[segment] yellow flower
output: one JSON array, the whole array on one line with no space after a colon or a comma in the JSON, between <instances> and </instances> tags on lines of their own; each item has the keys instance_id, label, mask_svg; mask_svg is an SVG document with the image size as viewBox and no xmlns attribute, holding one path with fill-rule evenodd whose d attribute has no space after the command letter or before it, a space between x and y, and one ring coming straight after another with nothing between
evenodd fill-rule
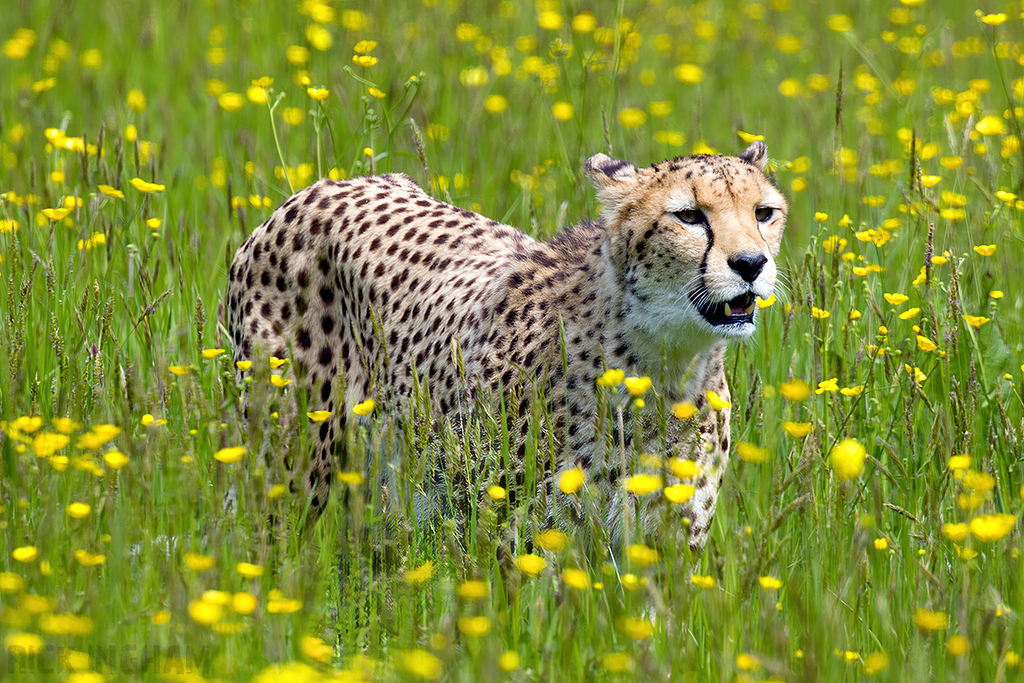
<instances>
[{"instance_id":1,"label":"yellow flower","mask_svg":"<svg viewBox=\"0 0 1024 683\"><path fill-rule=\"evenodd\" d=\"M668 463L673 475L681 479L692 479L698 475L700 468L695 461L687 459L675 458L671 458Z\"/></svg>"},{"instance_id":2,"label":"yellow flower","mask_svg":"<svg viewBox=\"0 0 1024 683\"><path fill-rule=\"evenodd\" d=\"M694 64L685 63L676 66L673 71L674 77L679 81L685 84L689 84L693 85L698 84L704 79L704 73L702 68Z\"/></svg>"},{"instance_id":3,"label":"yellow flower","mask_svg":"<svg viewBox=\"0 0 1024 683\"><path fill-rule=\"evenodd\" d=\"M830 452L829 461L832 468L838 478L845 481L849 481L860 477L864 470L866 455L866 450L859 442L853 439L845 439L834 446Z\"/></svg>"},{"instance_id":4,"label":"yellow flower","mask_svg":"<svg viewBox=\"0 0 1024 683\"><path fill-rule=\"evenodd\" d=\"M605 371L597 381L598 386L609 388L616 386L624 380L625 376L624 370L610 369Z\"/></svg>"},{"instance_id":5,"label":"yellow flower","mask_svg":"<svg viewBox=\"0 0 1024 683\"><path fill-rule=\"evenodd\" d=\"M959 657L965 654L969 649L969 641L963 635L953 635L947 642L946 649L949 654L954 657Z\"/></svg>"},{"instance_id":6,"label":"yellow flower","mask_svg":"<svg viewBox=\"0 0 1024 683\"><path fill-rule=\"evenodd\" d=\"M706 394L709 404L715 411L722 411L730 407L731 403L723 399L715 392L709 389Z\"/></svg>"},{"instance_id":7,"label":"yellow flower","mask_svg":"<svg viewBox=\"0 0 1024 683\"><path fill-rule=\"evenodd\" d=\"M981 506L985 502L986 498L983 494L973 493L962 493L957 498L957 505L963 510L968 511L973 510Z\"/></svg>"},{"instance_id":8,"label":"yellow flower","mask_svg":"<svg viewBox=\"0 0 1024 683\"><path fill-rule=\"evenodd\" d=\"M116 450L112 450L104 453L103 457L104 461L110 469L117 470L125 466L129 460L128 456L121 452Z\"/></svg>"},{"instance_id":9,"label":"yellow flower","mask_svg":"<svg viewBox=\"0 0 1024 683\"><path fill-rule=\"evenodd\" d=\"M83 567L90 567L105 563L106 558L104 555L91 553L83 549L75 550L74 557Z\"/></svg>"},{"instance_id":10,"label":"yellow flower","mask_svg":"<svg viewBox=\"0 0 1024 683\"><path fill-rule=\"evenodd\" d=\"M662 483L660 477L654 475L644 474L638 474L627 477L623 485L626 490L636 495L646 495L654 492L661 488Z\"/></svg>"},{"instance_id":11,"label":"yellow flower","mask_svg":"<svg viewBox=\"0 0 1024 683\"><path fill-rule=\"evenodd\" d=\"M923 175L920 177L920 181L923 186L930 189L934 187L942 180L941 176L933 175Z\"/></svg>"},{"instance_id":12,"label":"yellow flower","mask_svg":"<svg viewBox=\"0 0 1024 683\"><path fill-rule=\"evenodd\" d=\"M31 563L38 557L39 553L38 548L34 546L23 546L12 551L11 556L14 560L24 563Z\"/></svg>"},{"instance_id":13,"label":"yellow flower","mask_svg":"<svg viewBox=\"0 0 1024 683\"><path fill-rule=\"evenodd\" d=\"M972 559L978 555L977 551L967 548L961 547L960 545L954 544L954 547L958 557L966 561Z\"/></svg>"},{"instance_id":14,"label":"yellow flower","mask_svg":"<svg viewBox=\"0 0 1024 683\"><path fill-rule=\"evenodd\" d=\"M161 192L165 190L165 185L145 181L140 178L136 177L129 181L136 190L144 193Z\"/></svg>"},{"instance_id":15,"label":"yellow flower","mask_svg":"<svg viewBox=\"0 0 1024 683\"><path fill-rule=\"evenodd\" d=\"M826 25L833 31L839 33L843 33L852 29L853 25L852 20L847 15L841 14L831 14L826 21Z\"/></svg>"},{"instance_id":16,"label":"yellow flower","mask_svg":"<svg viewBox=\"0 0 1024 683\"><path fill-rule=\"evenodd\" d=\"M272 356L269 361L269 365L272 370L277 369L288 363L290 359L286 358L279 358Z\"/></svg>"},{"instance_id":17,"label":"yellow flower","mask_svg":"<svg viewBox=\"0 0 1024 683\"><path fill-rule=\"evenodd\" d=\"M80 436L77 441L77 447L86 450L95 450L114 438L121 432L121 428L107 424L105 425L97 425L89 432Z\"/></svg>"},{"instance_id":18,"label":"yellow flower","mask_svg":"<svg viewBox=\"0 0 1024 683\"><path fill-rule=\"evenodd\" d=\"M807 436L813 429L813 425L809 422L805 423L800 423L788 421L784 421L782 424L782 429L788 434L796 438L802 438Z\"/></svg>"},{"instance_id":19,"label":"yellow flower","mask_svg":"<svg viewBox=\"0 0 1024 683\"><path fill-rule=\"evenodd\" d=\"M10 572L0 572L0 594L7 594L20 593L25 588L25 581L20 575Z\"/></svg>"},{"instance_id":20,"label":"yellow flower","mask_svg":"<svg viewBox=\"0 0 1024 683\"><path fill-rule=\"evenodd\" d=\"M1003 24L1008 18L1007 14L1003 13L997 13L993 14L986 14L980 17L980 21L988 25L995 26Z\"/></svg>"},{"instance_id":21,"label":"yellow flower","mask_svg":"<svg viewBox=\"0 0 1024 683\"><path fill-rule=\"evenodd\" d=\"M364 476L358 472L338 472L335 477L341 482L349 485L356 486L362 485L364 482Z\"/></svg>"},{"instance_id":22,"label":"yellow flower","mask_svg":"<svg viewBox=\"0 0 1024 683\"><path fill-rule=\"evenodd\" d=\"M664 494L667 499L674 503L680 504L684 503L693 496L695 489L692 485L682 484L678 484L664 488Z\"/></svg>"},{"instance_id":23,"label":"yellow flower","mask_svg":"<svg viewBox=\"0 0 1024 683\"><path fill-rule=\"evenodd\" d=\"M914 613L914 623L921 629L928 632L935 632L947 628L948 624L948 617L944 612L926 610L922 608L917 608Z\"/></svg>"},{"instance_id":24,"label":"yellow flower","mask_svg":"<svg viewBox=\"0 0 1024 683\"><path fill-rule=\"evenodd\" d=\"M963 318L971 327L975 328L979 328L985 324L991 320L987 317L981 316L974 316L966 314L963 314Z\"/></svg>"},{"instance_id":25,"label":"yellow flower","mask_svg":"<svg viewBox=\"0 0 1024 683\"><path fill-rule=\"evenodd\" d=\"M570 103L559 101L552 106L552 114L556 120L564 122L572 119L575 113L574 107Z\"/></svg>"},{"instance_id":26,"label":"yellow flower","mask_svg":"<svg viewBox=\"0 0 1024 683\"><path fill-rule=\"evenodd\" d=\"M580 569L574 568L566 568L562 573L562 579L565 584L578 590L584 590L590 587L591 583L588 573Z\"/></svg>"},{"instance_id":27,"label":"yellow flower","mask_svg":"<svg viewBox=\"0 0 1024 683\"><path fill-rule=\"evenodd\" d=\"M206 601L205 599L192 600L189 604L189 615L195 623L205 626L210 626L220 621L224 615L224 610L222 605Z\"/></svg>"},{"instance_id":28,"label":"yellow flower","mask_svg":"<svg viewBox=\"0 0 1024 683\"><path fill-rule=\"evenodd\" d=\"M507 491L502 487L497 485L493 485L487 488L487 493L490 498L494 500L501 500L505 499L507 495Z\"/></svg>"},{"instance_id":29,"label":"yellow flower","mask_svg":"<svg viewBox=\"0 0 1024 683\"><path fill-rule=\"evenodd\" d=\"M788 400L794 402L804 401L809 397L811 389L809 384L801 379L795 379L784 383L779 386L779 393Z\"/></svg>"},{"instance_id":30,"label":"yellow flower","mask_svg":"<svg viewBox=\"0 0 1024 683\"><path fill-rule=\"evenodd\" d=\"M247 361L239 361L235 363L236 367L240 370L244 372L249 370L252 365L252 361L245 360Z\"/></svg>"},{"instance_id":31,"label":"yellow flower","mask_svg":"<svg viewBox=\"0 0 1024 683\"><path fill-rule=\"evenodd\" d=\"M214 458L220 462L228 464L235 463L242 459L246 451L246 448L242 446L230 447L220 449L214 454Z\"/></svg>"},{"instance_id":32,"label":"yellow flower","mask_svg":"<svg viewBox=\"0 0 1024 683\"><path fill-rule=\"evenodd\" d=\"M91 511L91 506L87 504L78 502L74 502L67 506L66 513L71 517L75 519L82 519L88 516Z\"/></svg>"},{"instance_id":33,"label":"yellow flower","mask_svg":"<svg viewBox=\"0 0 1024 683\"><path fill-rule=\"evenodd\" d=\"M878 550L884 550L888 548L888 540L885 538L876 538L874 541L874 547Z\"/></svg>"},{"instance_id":34,"label":"yellow flower","mask_svg":"<svg viewBox=\"0 0 1024 683\"><path fill-rule=\"evenodd\" d=\"M513 672L519 668L521 661L520 655L515 650L508 650L501 654L498 659L498 665L504 672Z\"/></svg>"},{"instance_id":35,"label":"yellow flower","mask_svg":"<svg viewBox=\"0 0 1024 683\"><path fill-rule=\"evenodd\" d=\"M899 319L903 320L907 320L912 319L916 317L920 314L921 310L919 307L913 307L899 314Z\"/></svg>"},{"instance_id":36,"label":"yellow flower","mask_svg":"<svg viewBox=\"0 0 1024 683\"><path fill-rule=\"evenodd\" d=\"M456 588L456 592L459 597L468 601L479 600L487 597L489 593L489 588L487 583L477 580L470 580L461 584Z\"/></svg>"},{"instance_id":37,"label":"yellow flower","mask_svg":"<svg viewBox=\"0 0 1024 683\"><path fill-rule=\"evenodd\" d=\"M624 652L618 652L614 653L606 653L601 657L602 666L605 670L614 673L622 673L630 671L632 667L632 661L629 655Z\"/></svg>"},{"instance_id":38,"label":"yellow flower","mask_svg":"<svg viewBox=\"0 0 1024 683\"><path fill-rule=\"evenodd\" d=\"M334 648L319 638L307 635L300 638L300 651L306 658L325 663L330 662L334 654Z\"/></svg>"},{"instance_id":39,"label":"yellow flower","mask_svg":"<svg viewBox=\"0 0 1024 683\"><path fill-rule=\"evenodd\" d=\"M319 410L315 411L311 411L306 413L308 418L313 422L322 422L327 420L331 415L331 411L323 410Z\"/></svg>"},{"instance_id":40,"label":"yellow flower","mask_svg":"<svg viewBox=\"0 0 1024 683\"><path fill-rule=\"evenodd\" d=\"M215 563L215 558L205 555L193 553L186 553L184 559L186 566L195 571L204 571L213 567Z\"/></svg>"},{"instance_id":41,"label":"yellow flower","mask_svg":"<svg viewBox=\"0 0 1024 683\"><path fill-rule=\"evenodd\" d=\"M1006 124L1002 117L995 115L986 115L975 125L975 130L982 135L1005 135L1007 131Z\"/></svg>"},{"instance_id":42,"label":"yellow flower","mask_svg":"<svg viewBox=\"0 0 1024 683\"><path fill-rule=\"evenodd\" d=\"M115 188L111 186L107 185L99 184L98 188L102 194L112 198L119 199L123 199L124 195L122 191Z\"/></svg>"},{"instance_id":43,"label":"yellow flower","mask_svg":"<svg viewBox=\"0 0 1024 683\"><path fill-rule=\"evenodd\" d=\"M4 638L4 646L9 653L14 656L30 657L36 655L44 650L45 644L44 640L38 634L15 632L10 632ZM12 670L15 665L11 664Z\"/></svg>"},{"instance_id":44,"label":"yellow flower","mask_svg":"<svg viewBox=\"0 0 1024 683\"><path fill-rule=\"evenodd\" d=\"M249 579L261 577L264 572L264 568L261 566L244 562L236 564L236 571L242 576Z\"/></svg>"},{"instance_id":45,"label":"yellow flower","mask_svg":"<svg viewBox=\"0 0 1024 683\"><path fill-rule=\"evenodd\" d=\"M872 676L879 674L887 668L889 664L889 656L883 651L868 654L863 660L865 674Z\"/></svg>"},{"instance_id":46,"label":"yellow flower","mask_svg":"<svg viewBox=\"0 0 1024 683\"><path fill-rule=\"evenodd\" d=\"M357 66L366 67L371 67L378 63L379 60L375 57L368 55L353 55L352 60Z\"/></svg>"},{"instance_id":47,"label":"yellow flower","mask_svg":"<svg viewBox=\"0 0 1024 683\"><path fill-rule=\"evenodd\" d=\"M443 668L441 660L425 650L417 649L399 653L398 660L399 668L418 679L432 680L440 678L443 673Z\"/></svg>"},{"instance_id":48,"label":"yellow flower","mask_svg":"<svg viewBox=\"0 0 1024 683\"><path fill-rule=\"evenodd\" d=\"M934 351L938 348L936 344L931 340L921 335L916 335L917 346L921 351L928 352Z\"/></svg>"},{"instance_id":49,"label":"yellow flower","mask_svg":"<svg viewBox=\"0 0 1024 683\"><path fill-rule=\"evenodd\" d=\"M952 541L963 541L967 536L969 532L968 524L964 523L950 523L948 522L943 524L942 528L942 532L945 537Z\"/></svg>"},{"instance_id":50,"label":"yellow flower","mask_svg":"<svg viewBox=\"0 0 1024 683\"><path fill-rule=\"evenodd\" d=\"M986 493L994 489L995 485L995 478L991 475L987 473L971 470L967 470L960 478L964 486L971 489L977 493Z\"/></svg>"},{"instance_id":51,"label":"yellow flower","mask_svg":"<svg viewBox=\"0 0 1024 683\"><path fill-rule=\"evenodd\" d=\"M627 636L633 640L643 640L649 637L654 631L654 624L650 620L627 617L620 620L620 628Z\"/></svg>"},{"instance_id":52,"label":"yellow flower","mask_svg":"<svg viewBox=\"0 0 1024 683\"><path fill-rule=\"evenodd\" d=\"M484 109L491 114L498 114L506 110L508 106L508 101L506 97L496 94L492 94L487 97L484 102ZM558 118L557 112L555 114L556 118Z\"/></svg>"},{"instance_id":53,"label":"yellow flower","mask_svg":"<svg viewBox=\"0 0 1024 683\"><path fill-rule=\"evenodd\" d=\"M245 591L241 591L233 595L231 599L231 607L236 613L243 614L251 614L255 609L257 605L257 600L255 596L250 593Z\"/></svg>"},{"instance_id":54,"label":"yellow flower","mask_svg":"<svg viewBox=\"0 0 1024 683\"><path fill-rule=\"evenodd\" d=\"M360 403L353 407L353 412L361 416L366 416L373 412L375 406L375 402L369 399Z\"/></svg>"},{"instance_id":55,"label":"yellow flower","mask_svg":"<svg viewBox=\"0 0 1024 683\"><path fill-rule=\"evenodd\" d=\"M531 577L535 577L539 575L547 565L546 561L541 557L534 554L524 554L516 558L516 565L521 572Z\"/></svg>"},{"instance_id":56,"label":"yellow flower","mask_svg":"<svg viewBox=\"0 0 1024 683\"><path fill-rule=\"evenodd\" d=\"M702 575L698 575L694 574L690 579L693 584L702 589L707 590L714 588L715 584L715 580L712 576Z\"/></svg>"},{"instance_id":57,"label":"yellow flower","mask_svg":"<svg viewBox=\"0 0 1024 683\"><path fill-rule=\"evenodd\" d=\"M642 396L651 388L652 383L649 377L646 376L642 377L627 377L624 381L626 387L632 396Z\"/></svg>"},{"instance_id":58,"label":"yellow flower","mask_svg":"<svg viewBox=\"0 0 1024 683\"><path fill-rule=\"evenodd\" d=\"M985 257L990 256L996 252L997 245L993 244L987 245L977 245L973 247L973 250L980 255Z\"/></svg>"},{"instance_id":59,"label":"yellow flower","mask_svg":"<svg viewBox=\"0 0 1024 683\"><path fill-rule=\"evenodd\" d=\"M627 555L631 563L641 568L645 568L655 564L659 561L660 556L657 550L642 544L633 544L628 547L627 551Z\"/></svg>"},{"instance_id":60,"label":"yellow flower","mask_svg":"<svg viewBox=\"0 0 1024 683\"><path fill-rule=\"evenodd\" d=\"M201 354L202 358L208 360L213 359L223 354L225 351L224 349L216 348L212 348L208 349L202 349Z\"/></svg>"},{"instance_id":61,"label":"yellow flower","mask_svg":"<svg viewBox=\"0 0 1024 683\"><path fill-rule=\"evenodd\" d=\"M973 536L982 542L993 542L1009 534L1016 524L1016 515L998 513L976 517L970 521L970 529Z\"/></svg>"},{"instance_id":62,"label":"yellow flower","mask_svg":"<svg viewBox=\"0 0 1024 683\"><path fill-rule=\"evenodd\" d=\"M905 302L910 298L905 295L901 293L884 293L884 297L890 304L898 306Z\"/></svg>"},{"instance_id":63,"label":"yellow flower","mask_svg":"<svg viewBox=\"0 0 1024 683\"><path fill-rule=\"evenodd\" d=\"M914 378L914 381L920 384L927 380L927 375L917 367L912 367L904 363L904 368L906 372Z\"/></svg>"},{"instance_id":64,"label":"yellow flower","mask_svg":"<svg viewBox=\"0 0 1024 683\"><path fill-rule=\"evenodd\" d=\"M184 376L189 373L190 367L186 366L181 366L173 365L168 367L169 372L177 376Z\"/></svg>"},{"instance_id":65,"label":"yellow flower","mask_svg":"<svg viewBox=\"0 0 1024 683\"><path fill-rule=\"evenodd\" d=\"M697 412L697 410L693 403L685 402L673 403L672 410L676 418L683 420L693 417Z\"/></svg>"},{"instance_id":66,"label":"yellow flower","mask_svg":"<svg viewBox=\"0 0 1024 683\"><path fill-rule=\"evenodd\" d=\"M271 591L270 595L270 599L267 603L266 608L267 612L273 614L289 614L297 612L304 606L302 600L284 598L279 591Z\"/></svg>"},{"instance_id":67,"label":"yellow flower","mask_svg":"<svg viewBox=\"0 0 1024 683\"><path fill-rule=\"evenodd\" d=\"M470 637L480 637L487 634L491 629L491 622L489 618L485 616L465 616L458 619L457 624L459 629L463 635Z\"/></svg>"},{"instance_id":68,"label":"yellow flower","mask_svg":"<svg viewBox=\"0 0 1024 683\"><path fill-rule=\"evenodd\" d=\"M316 101L321 102L329 96L330 92L327 88L319 87L315 88L311 87L306 89L309 97ZM375 59L371 57L370 59Z\"/></svg>"},{"instance_id":69,"label":"yellow flower","mask_svg":"<svg viewBox=\"0 0 1024 683\"><path fill-rule=\"evenodd\" d=\"M766 462L770 456L769 450L750 443L740 441L736 443L736 452L740 459L746 462L757 464Z\"/></svg>"},{"instance_id":70,"label":"yellow flower","mask_svg":"<svg viewBox=\"0 0 1024 683\"><path fill-rule=\"evenodd\" d=\"M51 208L41 210L45 217L54 222L62 220L70 213L70 209L62 208L57 209Z\"/></svg>"},{"instance_id":71,"label":"yellow flower","mask_svg":"<svg viewBox=\"0 0 1024 683\"><path fill-rule=\"evenodd\" d=\"M773 293L769 298L765 299L758 298L756 302L759 309L768 308L776 302L776 297Z\"/></svg>"},{"instance_id":72,"label":"yellow flower","mask_svg":"<svg viewBox=\"0 0 1024 683\"><path fill-rule=\"evenodd\" d=\"M819 223L822 223L828 220L828 213L822 212L814 212L814 220Z\"/></svg>"},{"instance_id":73,"label":"yellow flower","mask_svg":"<svg viewBox=\"0 0 1024 683\"><path fill-rule=\"evenodd\" d=\"M780 580L774 577L766 576L761 576L758 580L762 588L766 590L777 590L781 588L783 584Z\"/></svg>"},{"instance_id":74,"label":"yellow flower","mask_svg":"<svg viewBox=\"0 0 1024 683\"><path fill-rule=\"evenodd\" d=\"M815 389L815 393L819 395L828 392L834 393L839 390L837 378L832 378L818 383L817 389Z\"/></svg>"},{"instance_id":75,"label":"yellow flower","mask_svg":"<svg viewBox=\"0 0 1024 683\"><path fill-rule=\"evenodd\" d=\"M47 432L36 434L32 442L32 449L38 457L47 457L64 448L70 442L70 438L67 435Z\"/></svg>"},{"instance_id":76,"label":"yellow flower","mask_svg":"<svg viewBox=\"0 0 1024 683\"><path fill-rule=\"evenodd\" d=\"M568 546L568 538L564 533L556 529L551 529L542 531L536 534L535 541L537 545L546 550L557 553L562 551Z\"/></svg>"},{"instance_id":77,"label":"yellow flower","mask_svg":"<svg viewBox=\"0 0 1024 683\"><path fill-rule=\"evenodd\" d=\"M643 110L636 108L627 108L620 111L618 115L618 119L621 126L631 129L641 127L646 123L647 115Z\"/></svg>"},{"instance_id":78,"label":"yellow flower","mask_svg":"<svg viewBox=\"0 0 1024 683\"><path fill-rule=\"evenodd\" d=\"M434 567L432 562L428 561L416 568L405 571L403 577L406 582L411 585L419 585L430 579L434 573Z\"/></svg>"},{"instance_id":79,"label":"yellow flower","mask_svg":"<svg viewBox=\"0 0 1024 683\"><path fill-rule=\"evenodd\" d=\"M271 375L270 379L268 383L277 388L283 388L290 384L292 380L279 375Z\"/></svg>"},{"instance_id":80,"label":"yellow flower","mask_svg":"<svg viewBox=\"0 0 1024 683\"><path fill-rule=\"evenodd\" d=\"M364 39L359 41L353 48L353 51L359 54L367 54L373 51L378 45L377 41Z\"/></svg>"},{"instance_id":81,"label":"yellow flower","mask_svg":"<svg viewBox=\"0 0 1024 683\"><path fill-rule=\"evenodd\" d=\"M829 311L812 306L811 310L811 314L813 318L818 319L824 319L829 317L830 313Z\"/></svg>"}]
</instances>

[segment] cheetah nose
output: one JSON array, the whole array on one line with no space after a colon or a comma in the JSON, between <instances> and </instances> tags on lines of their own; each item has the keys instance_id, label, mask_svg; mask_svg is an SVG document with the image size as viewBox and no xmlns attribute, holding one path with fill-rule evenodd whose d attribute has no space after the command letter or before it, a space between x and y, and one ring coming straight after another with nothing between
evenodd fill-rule
<instances>
[{"instance_id":1,"label":"cheetah nose","mask_svg":"<svg viewBox=\"0 0 1024 683\"><path fill-rule=\"evenodd\" d=\"M728 264L745 282L751 283L757 278L767 261L767 257L762 253L741 253L726 260Z\"/></svg>"}]
</instances>

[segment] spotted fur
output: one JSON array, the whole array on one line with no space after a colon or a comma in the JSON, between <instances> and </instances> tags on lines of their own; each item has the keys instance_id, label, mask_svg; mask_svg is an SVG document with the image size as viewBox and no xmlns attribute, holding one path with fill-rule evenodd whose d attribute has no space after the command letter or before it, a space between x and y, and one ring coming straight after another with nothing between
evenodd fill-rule
<instances>
[{"instance_id":1,"label":"spotted fur","mask_svg":"<svg viewBox=\"0 0 1024 683\"><path fill-rule=\"evenodd\" d=\"M722 363L727 339L748 337L754 329L755 297L769 298L776 280L775 260L788 212L785 199L765 175L767 148L757 141L738 157L700 155L678 158L643 168L599 154L587 161L586 172L604 207L600 219L567 229L547 243L477 214L433 200L405 175L388 174L339 182L323 180L291 197L239 247L230 270L227 308L236 361L266 355L292 358L282 371L307 392L308 410L331 410L332 420L309 425L315 446L309 469L301 473L316 516L327 501L335 440L352 418L352 406L373 397L395 415L407 414L416 384L426 389L437 415L454 415L503 397L508 403L514 469L522 466L533 415L550 416L540 428L555 445L554 466L546 466L540 494L558 519L572 517L576 499L552 486L561 472L579 465L592 483L608 481L604 510L613 533L628 521L653 534L664 499L655 495L629 506L620 480L643 466L600 437L605 423L616 423L616 411L599 411L602 395L624 408L626 434L640 433L645 453L695 459L700 467L692 499L681 508L680 537L698 552L705 543L729 449L729 410L716 411L707 406L706 391L730 400ZM595 382L610 367L655 380L644 411L633 411L622 388L613 396ZM656 408L688 400L700 410L691 420L669 419L667 433L660 431ZM453 359L453 348L462 354L462 370ZM542 394L545 411L531 405Z\"/></svg>"}]
</instances>

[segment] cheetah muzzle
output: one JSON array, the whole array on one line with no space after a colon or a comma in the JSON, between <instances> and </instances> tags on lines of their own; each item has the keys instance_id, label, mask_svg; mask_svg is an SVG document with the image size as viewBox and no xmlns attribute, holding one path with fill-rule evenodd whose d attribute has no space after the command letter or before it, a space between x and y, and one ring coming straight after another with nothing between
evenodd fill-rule
<instances>
[{"instance_id":1,"label":"cheetah muzzle","mask_svg":"<svg viewBox=\"0 0 1024 683\"><path fill-rule=\"evenodd\" d=\"M627 527L646 537L668 527L677 529L678 540L698 553L706 541L730 447L730 409L709 406L708 391L729 402L723 359L727 340L753 334L758 300L771 297L778 276L775 263L786 221L787 201L766 174L766 145L757 141L738 156L699 155L677 158L644 168L597 153L584 167L603 207L601 215L541 242L514 228L430 198L406 175L388 174L339 182L323 180L289 198L237 250L229 275L227 317L236 361L288 356L291 363L273 371L295 381L287 390L281 422L295 424L298 404L331 416L308 426L314 450L308 462L285 463L294 490L305 490L314 520L326 504L331 479L355 405L371 397L396 421L409 414L425 387L434 416L466 415L482 405L501 405L510 455L487 482L515 486L528 458L536 457L539 482L534 512L545 523L564 525L579 511L578 499L556 487L559 475L578 466L587 473L586 485L604 497L602 525L617 539ZM621 484L628 476L651 468L667 478L662 485L691 484L694 494L681 505L654 494L635 499ZM610 368L653 379L655 400L642 410L632 408L626 392L598 388L597 379ZM618 409L624 412L642 450L612 448L613 439L600 437ZM691 419L674 418L664 407L689 402L698 409ZM694 462L693 469L665 468L664 463Z\"/></svg>"}]
</instances>

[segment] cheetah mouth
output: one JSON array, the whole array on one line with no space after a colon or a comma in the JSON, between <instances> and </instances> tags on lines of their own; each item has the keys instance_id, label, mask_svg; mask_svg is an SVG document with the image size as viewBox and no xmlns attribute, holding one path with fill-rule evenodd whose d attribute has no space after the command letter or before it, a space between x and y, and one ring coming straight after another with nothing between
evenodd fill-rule
<instances>
[{"instance_id":1,"label":"cheetah mouth","mask_svg":"<svg viewBox=\"0 0 1024 683\"><path fill-rule=\"evenodd\" d=\"M755 295L749 291L730 300L722 302L707 301L706 297L702 297L697 294L691 294L691 301L705 320L713 326L752 324L755 307Z\"/></svg>"}]
</instances>

